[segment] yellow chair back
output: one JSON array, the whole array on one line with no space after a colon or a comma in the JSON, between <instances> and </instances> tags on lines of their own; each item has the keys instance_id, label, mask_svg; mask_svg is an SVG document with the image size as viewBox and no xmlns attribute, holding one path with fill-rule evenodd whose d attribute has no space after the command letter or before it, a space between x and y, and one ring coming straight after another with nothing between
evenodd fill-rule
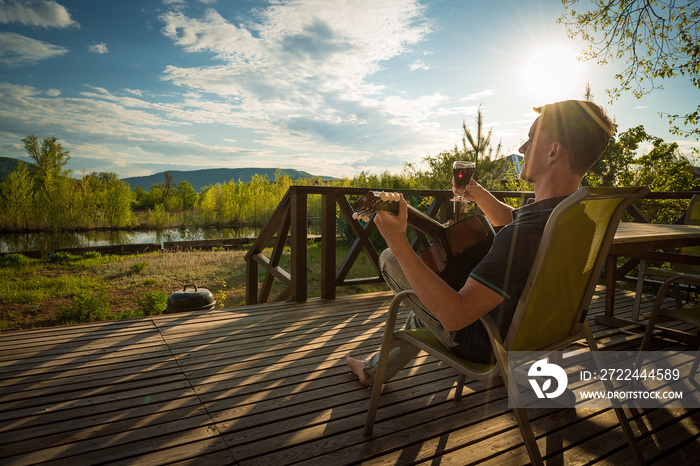
<instances>
[{"instance_id":1,"label":"yellow chair back","mask_svg":"<svg viewBox=\"0 0 700 466\"><path fill-rule=\"evenodd\" d=\"M532 351L546 348L565 339L576 332L585 317L587 307L600 275L606 256L601 250L609 247L625 207L629 204L629 196L638 197L641 188L597 188L585 187L561 203L552 214L543 235L535 262L518 307L505 344L506 348L513 351Z\"/></svg>"}]
</instances>

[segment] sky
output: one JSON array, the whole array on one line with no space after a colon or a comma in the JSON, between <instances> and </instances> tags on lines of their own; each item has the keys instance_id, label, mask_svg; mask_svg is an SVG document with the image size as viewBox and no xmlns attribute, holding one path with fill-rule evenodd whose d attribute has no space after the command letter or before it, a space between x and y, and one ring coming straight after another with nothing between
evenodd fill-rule
<instances>
[{"instance_id":1,"label":"sky","mask_svg":"<svg viewBox=\"0 0 700 466\"><path fill-rule=\"evenodd\" d=\"M670 134L660 111L685 114L697 106L698 91L681 78L666 82L666 88L639 100L629 95L611 102L605 93L624 61L604 66L575 60L585 44L568 37L565 26L556 22L567 10L556 0L110 0L0 0L0 156L27 159L21 139L29 135L56 137L71 157L68 167L75 172L113 172L124 178L173 170L257 167L301 169L317 176L350 177L360 173L400 172L405 162L420 165L425 158L461 145L463 121L474 129L477 108L481 107L487 129L492 129L492 143L501 142L504 155L517 152L536 116L532 106L584 96L586 82L591 82L594 100L604 107L622 131L643 124L648 133L678 143L684 152L700 143Z\"/></svg>"}]
</instances>

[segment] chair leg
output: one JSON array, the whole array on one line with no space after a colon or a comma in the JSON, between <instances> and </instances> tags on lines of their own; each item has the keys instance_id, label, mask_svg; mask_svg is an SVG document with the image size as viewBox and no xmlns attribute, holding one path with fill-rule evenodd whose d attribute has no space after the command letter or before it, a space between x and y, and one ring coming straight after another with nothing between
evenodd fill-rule
<instances>
[{"instance_id":1,"label":"chair leg","mask_svg":"<svg viewBox=\"0 0 700 466\"><path fill-rule=\"evenodd\" d=\"M387 327L380 350L379 357L377 363L375 376L372 382L371 394L364 432L365 436L371 436L383 386L386 376L386 371L390 354L393 349L407 344L407 342L394 338L392 331L395 319L395 314L393 319L390 319L391 327Z\"/></svg>"},{"instance_id":2,"label":"chair leg","mask_svg":"<svg viewBox=\"0 0 700 466\"><path fill-rule=\"evenodd\" d=\"M618 418L620 424L629 446L632 450L637 461L640 466L646 465L645 459L633 432L626 415L624 408L620 407L615 407L614 410Z\"/></svg>"},{"instance_id":3,"label":"chair leg","mask_svg":"<svg viewBox=\"0 0 700 466\"><path fill-rule=\"evenodd\" d=\"M375 377L372 383L370 402L368 410L364 432L364 436L371 436L373 431L374 424L382 390L389 353L391 349L389 342L385 342L381 347L379 360L377 366Z\"/></svg>"},{"instance_id":4,"label":"chair leg","mask_svg":"<svg viewBox=\"0 0 700 466\"><path fill-rule=\"evenodd\" d=\"M407 343L394 338L394 329L396 322L398 309L401 302L405 297L413 293L412 290L405 290L395 296L390 304L380 350L379 359L377 363L375 378L372 383L370 403L368 410L364 432L364 436L370 436L372 433L386 372L389 354L394 347Z\"/></svg>"},{"instance_id":5,"label":"chair leg","mask_svg":"<svg viewBox=\"0 0 700 466\"><path fill-rule=\"evenodd\" d=\"M618 418L619 422L629 446L632 450L639 465L646 465L646 462L628 420L624 410L617 401L613 399L613 408ZM599 372L604 365L597 346L588 322L584 322L584 331L588 345L591 351L598 370ZM611 381L607 379L602 379L607 390L612 391L613 387Z\"/></svg>"},{"instance_id":6,"label":"chair leg","mask_svg":"<svg viewBox=\"0 0 700 466\"><path fill-rule=\"evenodd\" d=\"M535 438L531 425L527 416L527 410L524 408L512 408L522 437L531 461L533 465L543 466L544 463ZM502 346L494 344L494 352L501 376L508 391L510 396L514 397L515 406L520 405L519 400L517 382L515 376L509 377L509 363L507 353Z\"/></svg>"},{"instance_id":7,"label":"chair leg","mask_svg":"<svg viewBox=\"0 0 700 466\"><path fill-rule=\"evenodd\" d=\"M640 319L639 318L643 288L645 271L647 261L644 259L640 260L639 271L637 282L635 298L633 307L632 320L636 321Z\"/></svg>"},{"instance_id":8,"label":"chair leg","mask_svg":"<svg viewBox=\"0 0 700 466\"><path fill-rule=\"evenodd\" d=\"M454 399L456 402L460 401L463 393L463 389L466 382L466 377L465 375L460 373L457 383L456 391L455 392Z\"/></svg>"},{"instance_id":9,"label":"chair leg","mask_svg":"<svg viewBox=\"0 0 700 466\"><path fill-rule=\"evenodd\" d=\"M532 464L535 465L544 465L544 463L532 429L531 425L527 416L527 412L525 408L514 408L513 410L524 442Z\"/></svg>"},{"instance_id":10,"label":"chair leg","mask_svg":"<svg viewBox=\"0 0 700 466\"><path fill-rule=\"evenodd\" d=\"M682 296L680 286L678 283L674 283L673 287L676 306L678 308L682 307Z\"/></svg>"},{"instance_id":11,"label":"chair leg","mask_svg":"<svg viewBox=\"0 0 700 466\"><path fill-rule=\"evenodd\" d=\"M656 325L659 321L658 312L655 305L649 318L647 323L645 332L642 341L640 345L640 351L647 351L651 343L653 336L653 331Z\"/></svg>"},{"instance_id":12,"label":"chair leg","mask_svg":"<svg viewBox=\"0 0 700 466\"><path fill-rule=\"evenodd\" d=\"M698 366L700 363L700 350L697 351L697 352L690 370L689 376L691 379L694 378L698 368ZM700 334L700 329L699 332Z\"/></svg>"}]
</instances>

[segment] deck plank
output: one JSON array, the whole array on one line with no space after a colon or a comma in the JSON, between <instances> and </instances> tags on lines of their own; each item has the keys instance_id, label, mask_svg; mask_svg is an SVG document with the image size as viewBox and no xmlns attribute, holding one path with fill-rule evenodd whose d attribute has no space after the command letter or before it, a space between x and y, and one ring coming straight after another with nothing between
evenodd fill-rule
<instances>
[{"instance_id":1,"label":"deck plank","mask_svg":"<svg viewBox=\"0 0 700 466\"><path fill-rule=\"evenodd\" d=\"M278 464L442 464L478 464L519 465L530 462L513 415L508 408L506 390L498 380L489 388L482 382L467 382L461 403L453 402L456 378L450 368L423 354L385 386L373 436L367 439L362 433L369 396L344 365L344 354L366 357L378 349L391 294L373 293L329 300L313 299L305 303L281 303L168 315L126 321L106 322L0 334L0 456L2 464L134 464L238 464L242 466ZM539 410L528 413L541 451L549 464L627 464L630 455L613 410ZM700 450L700 410L640 410L631 422L649 464L693 464ZM641 337L628 329L611 329L595 323L591 318L603 312L604 294L598 290L588 310L596 340L607 349L637 349ZM618 289L616 296L616 316L631 316L632 293ZM674 343L657 339L654 348L681 348ZM651 307L651 300L643 301L643 310Z\"/></svg>"}]
</instances>

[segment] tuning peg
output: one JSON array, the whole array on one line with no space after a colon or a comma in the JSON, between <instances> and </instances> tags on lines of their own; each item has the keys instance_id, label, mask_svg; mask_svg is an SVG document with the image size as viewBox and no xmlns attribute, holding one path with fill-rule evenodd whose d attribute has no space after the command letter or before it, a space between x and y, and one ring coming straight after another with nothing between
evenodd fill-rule
<instances>
[{"instance_id":1,"label":"tuning peg","mask_svg":"<svg viewBox=\"0 0 700 466\"><path fill-rule=\"evenodd\" d=\"M356 220L360 217L360 214L358 212L354 212L352 215L352 218Z\"/></svg>"},{"instance_id":2,"label":"tuning peg","mask_svg":"<svg viewBox=\"0 0 700 466\"><path fill-rule=\"evenodd\" d=\"M379 198L383 201L385 202L389 200L390 196L389 193L384 192L380 192L379 194Z\"/></svg>"},{"instance_id":3,"label":"tuning peg","mask_svg":"<svg viewBox=\"0 0 700 466\"><path fill-rule=\"evenodd\" d=\"M365 222L369 222L370 218L370 217L366 215L362 215L364 216L361 216L362 221Z\"/></svg>"},{"instance_id":4,"label":"tuning peg","mask_svg":"<svg viewBox=\"0 0 700 466\"><path fill-rule=\"evenodd\" d=\"M391 194L390 192L391 200L395 201L399 201L400 200L400 196L399 193L392 192Z\"/></svg>"}]
</instances>

